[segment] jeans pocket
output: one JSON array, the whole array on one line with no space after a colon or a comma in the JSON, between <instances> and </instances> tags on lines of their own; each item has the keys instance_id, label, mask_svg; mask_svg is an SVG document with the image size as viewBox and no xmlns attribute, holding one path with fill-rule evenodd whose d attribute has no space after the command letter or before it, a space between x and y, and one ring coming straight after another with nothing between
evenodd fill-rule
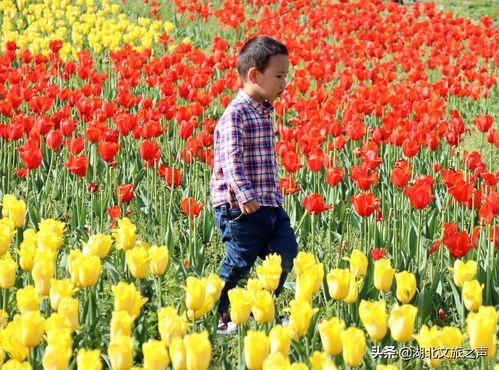
<instances>
[{"instance_id":1,"label":"jeans pocket","mask_svg":"<svg viewBox=\"0 0 499 370\"><path fill-rule=\"evenodd\" d=\"M229 221L229 223L233 223L242 218L244 215L241 211L239 207L235 208L227 208L227 217Z\"/></svg>"}]
</instances>

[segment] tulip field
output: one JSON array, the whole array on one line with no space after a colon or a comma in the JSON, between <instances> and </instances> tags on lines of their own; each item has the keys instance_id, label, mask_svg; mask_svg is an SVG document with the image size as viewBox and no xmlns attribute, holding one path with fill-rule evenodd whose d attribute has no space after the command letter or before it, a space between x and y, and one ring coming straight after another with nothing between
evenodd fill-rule
<instances>
[{"instance_id":1,"label":"tulip field","mask_svg":"<svg viewBox=\"0 0 499 370\"><path fill-rule=\"evenodd\" d=\"M229 0L225 1L177 0L167 2L146 0L1 0L0 5L0 233L0 369L18 369L364 369L499 369L497 341L499 306L499 8L466 19L427 1L399 3L381 0ZM235 67L238 53L246 39L265 34L282 41L289 49L290 71L285 91L273 104L280 187L300 251L280 297L274 295L281 272L281 257L275 254L257 262L247 278L229 292L231 318L238 330L231 335L219 334L217 305L224 283L217 275L226 250L216 227L209 190L214 158L214 129L222 113L242 85Z\"/></svg>"}]
</instances>

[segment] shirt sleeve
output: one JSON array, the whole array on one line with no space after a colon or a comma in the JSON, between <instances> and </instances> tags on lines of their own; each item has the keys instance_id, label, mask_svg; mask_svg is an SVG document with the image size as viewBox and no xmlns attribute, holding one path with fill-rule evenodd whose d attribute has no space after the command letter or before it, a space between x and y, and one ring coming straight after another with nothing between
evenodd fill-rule
<instances>
[{"instance_id":1,"label":"shirt sleeve","mask_svg":"<svg viewBox=\"0 0 499 370\"><path fill-rule=\"evenodd\" d=\"M219 131L220 137L220 158L223 176L229 188L233 190L239 204L245 203L257 197L251 184L244 173L243 166L243 137L242 116L236 111L232 111L228 114L221 118Z\"/></svg>"}]
</instances>

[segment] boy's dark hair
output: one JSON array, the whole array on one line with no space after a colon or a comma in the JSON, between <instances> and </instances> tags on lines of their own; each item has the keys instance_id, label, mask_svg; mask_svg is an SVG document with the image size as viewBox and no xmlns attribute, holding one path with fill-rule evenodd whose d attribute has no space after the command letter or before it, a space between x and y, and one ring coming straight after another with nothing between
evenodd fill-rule
<instances>
[{"instance_id":1,"label":"boy's dark hair","mask_svg":"<svg viewBox=\"0 0 499 370\"><path fill-rule=\"evenodd\" d=\"M255 67L259 72L264 72L268 65L271 57L275 55L288 55L288 51L285 45L278 41L268 36L258 36L247 41L242 48L237 59L237 69L240 77L244 79L248 71L251 67Z\"/></svg>"}]
</instances>

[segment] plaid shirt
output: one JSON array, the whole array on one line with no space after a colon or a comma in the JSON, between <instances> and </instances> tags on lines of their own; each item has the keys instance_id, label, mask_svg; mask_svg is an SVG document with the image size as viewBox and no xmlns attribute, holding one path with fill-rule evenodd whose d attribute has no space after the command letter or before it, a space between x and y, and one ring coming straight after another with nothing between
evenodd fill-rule
<instances>
[{"instance_id":1,"label":"plaid shirt","mask_svg":"<svg viewBox=\"0 0 499 370\"><path fill-rule=\"evenodd\" d=\"M240 88L236 98L228 106L216 126L214 134L214 165L210 183L211 202L214 208L229 201L231 209L256 198L261 206L271 206L276 207L283 203L284 199L280 191L275 150L275 139L272 115L274 109L271 103L267 101L262 105Z\"/></svg>"}]
</instances>

